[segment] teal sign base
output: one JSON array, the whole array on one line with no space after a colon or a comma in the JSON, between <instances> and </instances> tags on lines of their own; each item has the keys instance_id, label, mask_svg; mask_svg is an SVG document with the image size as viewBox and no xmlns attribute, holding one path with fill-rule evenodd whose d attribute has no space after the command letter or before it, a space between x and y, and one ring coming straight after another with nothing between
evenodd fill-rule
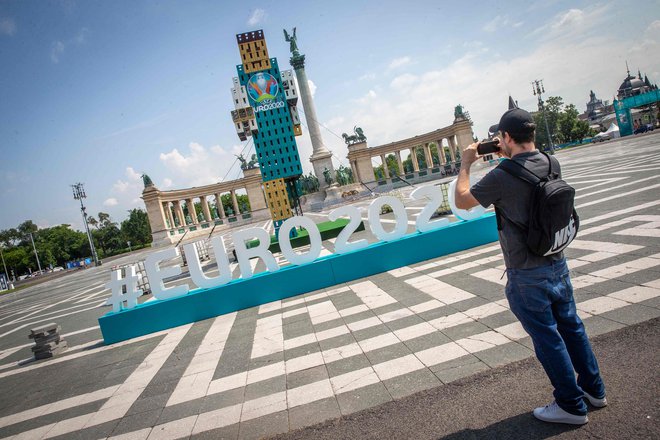
<instances>
[{"instance_id":1,"label":"teal sign base","mask_svg":"<svg viewBox=\"0 0 660 440\"><path fill-rule=\"evenodd\" d=\"M498 237L495 214L488 214L474 220L453 223L443 228L423 233L417 232L393 241L375 243L366 248L344 254L335 254L322 257L311 263L299 266L287 266L275 272L262 272L248 279L237 279L215 288L191 290L188 294L167 300L146 302L131 309L108 313L98 319L105 343L110 344L247 308L336 285L397 268L497 241Z\"/></svg>"}]
</instances>

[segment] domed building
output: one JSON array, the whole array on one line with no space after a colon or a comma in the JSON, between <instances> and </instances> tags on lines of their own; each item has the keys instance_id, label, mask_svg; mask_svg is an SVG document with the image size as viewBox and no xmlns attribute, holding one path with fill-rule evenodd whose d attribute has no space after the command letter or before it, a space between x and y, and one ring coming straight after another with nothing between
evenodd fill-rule
<instances>
[{"instance_id":1,"label":"domed building","mask_svg":"<svg viewBox=\"0 0 660 440\"><path fill-rule=\"evenodd\" d=\"M617 98L620 100L625 98L642 94L657 89L657 86L650 83L646 74L643 79L640 71L638 71L638 77L631 76L629 69L627 69L627 76L621 84L617 93Z\"/></svg>"}]
</instances>

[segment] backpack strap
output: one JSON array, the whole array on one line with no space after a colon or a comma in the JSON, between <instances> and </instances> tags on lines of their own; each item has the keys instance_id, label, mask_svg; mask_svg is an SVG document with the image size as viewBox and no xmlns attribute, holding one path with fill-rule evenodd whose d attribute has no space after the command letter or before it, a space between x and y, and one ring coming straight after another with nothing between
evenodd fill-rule
<instances>
[{"instance_id":1,"label":"backpack strap","mask_svg":"<svg viewBox=\"0 0 660 440\"><path fill-rule=\"evenodd\" d=\"M547 180L551 178L557 178L559 175L558 163L552 160L548 154L542 151L539 151L548 159L548 173L546 177L542 178L521 164L511 159L502 161L498 167L509 174L533 185L537 185L540 181Z\"/></svg>"}]
</instances>

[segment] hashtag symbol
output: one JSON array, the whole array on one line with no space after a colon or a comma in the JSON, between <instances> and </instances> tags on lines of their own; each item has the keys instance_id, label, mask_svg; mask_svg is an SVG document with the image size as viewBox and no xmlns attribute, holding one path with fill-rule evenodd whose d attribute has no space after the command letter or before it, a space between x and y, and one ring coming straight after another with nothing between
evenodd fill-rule
<instances>
[{"instance_id":1,"label":"hashtag symbol","mask_svg":"<svg viewBox=\"0 0 660 440\"><path fill-rule=\"evenodd\" d=\"M137 289L138 278L134 266L130 265L125 268L126 276L121 279L121 269L116 270L111 272L111 281L105 285L111 290L111 296L106 304L113 306L113 312L118 312L123 309L131 309L137 305L137 299L143 294L142 290Z\"/></svg>"}]
</instances>

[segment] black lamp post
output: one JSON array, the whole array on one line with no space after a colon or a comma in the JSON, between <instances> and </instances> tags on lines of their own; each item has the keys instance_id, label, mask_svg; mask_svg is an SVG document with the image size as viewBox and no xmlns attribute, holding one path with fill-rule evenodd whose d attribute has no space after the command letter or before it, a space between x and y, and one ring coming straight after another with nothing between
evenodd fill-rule
<instances>
[{"instance_id":1,"label":"black lamp post","mask_svg":"<svg viewBox=\"0 0 660 440\"><path fill-rule=\"evenodd\" d=\"M544 108L544 103L542 97L542 93L546 93L545 92L542 80L532 80L533 94L538 97L538 107L542 114L544 119L548 141L548 145L550 149L551 154L554 154L554 147L547 119Z\"/></svg>"},{"instance_id":2,"label":"black lamp post","mask_svg":"<svg viewBox=\"0 0 660 440\"><path fill-rule=\"evenodd\" d=\"M83 218L84 224L88 238L93 259L96 266L98 266L99 262L96 250L93 241L90 229L89 229L86 211L82 199L87 197L86 196L82 183L77 183L72 186L74 199L80 200L81 206L81 211Z\"/></svg>"}]
</instances>

